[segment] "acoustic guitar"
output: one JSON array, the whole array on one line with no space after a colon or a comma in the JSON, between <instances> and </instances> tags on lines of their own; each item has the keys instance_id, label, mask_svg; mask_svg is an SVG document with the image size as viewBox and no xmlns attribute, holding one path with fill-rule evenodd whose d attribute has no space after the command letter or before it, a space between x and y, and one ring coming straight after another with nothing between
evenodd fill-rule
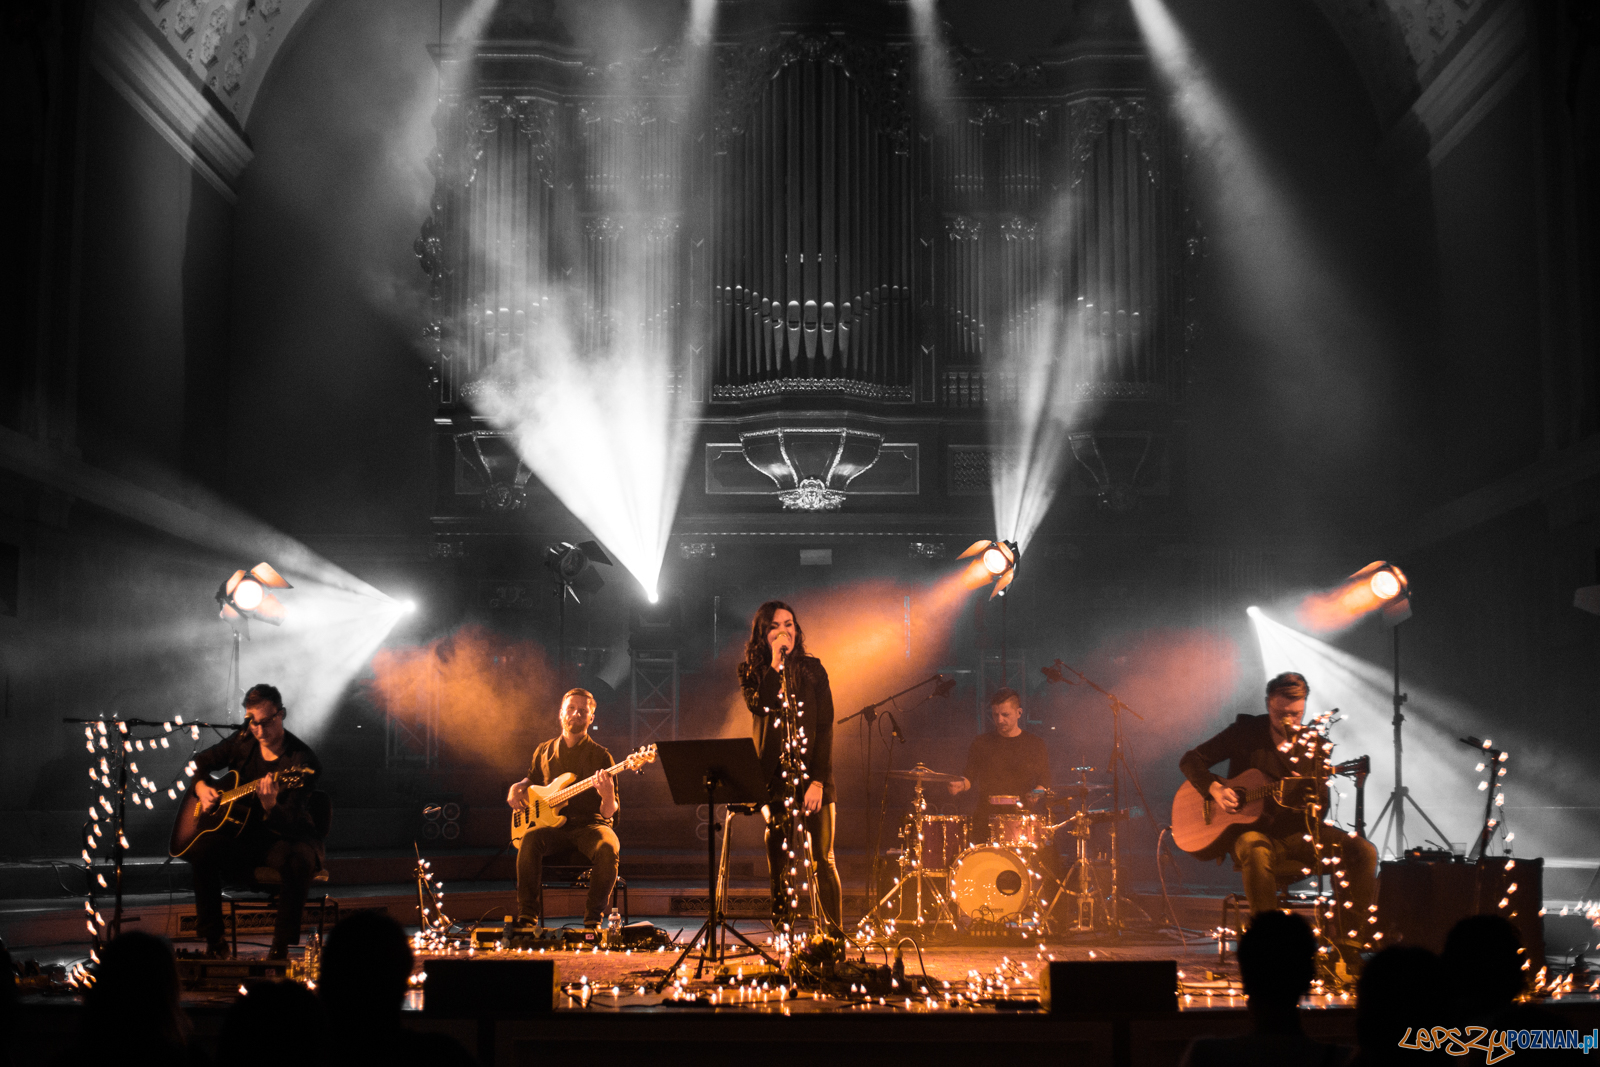
<instances>
[{"instance_id":1,"label":"acoustic guitar","mask_svg":"<svg viewBox=\"0 0 1600 1067\"><path fill-rule=\"evenodd\" d=\"M528 784L526 808L513 810L511 826L511 845L517 848L526 832L541 827L558 827L564 825L568 819L559 811L574 797L595 786L600 775L615 775L625 770L637 770L656 759L657 747L653 744L641 748L621 761L580 781L574 781L575 775L570 772L563 774L547 785Z\"/></svg>"},{"instance_id":2,"label":"acoustic guitar","mask_svg":"<svg viewBox=\"0 0 1600 1067\"><path fill-rule=\"evenodd\" d=\"M313 768L292 767L241 784L238 771L230 769L219 782L209 783L221 791L215 806L204 812L196 791L198 780L192 784L180 803L169 844L169 855L181 858L197 846L213 840L237 837L250 818L254 807L237 803L256 792L265 778L275 778L279 789L291 789L305 785L316 772Z\"/></svg>"},{"instance_id":3,"label":"acoustic guitar","mask_svg":"<svg viewBox=\"0 0 1600 1067\"><path fill-rule=\"evenodd\" d=\"M1235 790L1241 802L1238 811L1225 813L1209 794L1202 795L1187 779L1179 788L1172 804L1171 833L1173 842L1179 849L1203 859L1213 859L1228 852L1238 835L1262 819L1268 798L1281 803L1284 782L1271 779L1261 770L1248 769L1234 778L1221 780L1222 786Z\"/></svg>"}]
</instances>

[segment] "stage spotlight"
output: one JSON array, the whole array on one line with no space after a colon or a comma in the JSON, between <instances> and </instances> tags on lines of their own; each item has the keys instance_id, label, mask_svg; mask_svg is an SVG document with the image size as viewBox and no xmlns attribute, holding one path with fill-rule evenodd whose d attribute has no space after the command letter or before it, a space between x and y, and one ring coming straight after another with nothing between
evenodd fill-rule
<instances>
[{"instance_id":1,"label":"stage spotlight","mask_svg":"<svg viewBox=\"0 0 1600 1067\"><path fill-rule=\"evenodd\" d=\"M399 606L402 614L413 614L418 610L418 605L416 601L408 598L399 602Z\"/></svg>"},{"instance_id":2,"label":"stage spotlight","mask_svg":"<svg viewBox=\"0 0 1600 1067\"><path fill-rule=\"evenodd\" d=\"M649 603L654 604L659 603L659 594L654 590L650 590L647 595Z\"/></svg>"},{"instance_id":3,"label":"stage spotlight","mask_svg":"<svg viewBox=\"0 0 1600 1067\"><path fill-rule=\"evenodd\" d=\"M1253 618L1260 618L1262 614L1261 610L1258 606L1252 605L1246 608L1246 614Z\"/></svg>"},{"instance_id":4,"label":"stage spotlight","mask_svg":"<svg viewBox=\"0 0 1600 1067\"><path fill-rule=\"evenodd\" d=\"M229 621L239 621L254 619L276 626L282 624L287 612L281 602L265 589L288 589L293 588L269 563L263 562L248 570L236 570L218 589L215 598L220 607L219 617Z\"/></svg>"},{"instance_id":5,"label":"stage spotlight","mask_svg":"<svg viewBox=\"0 0 1600 1067\"><path fill-rule=\"evenodd\" d=\"M1315 632L1325 634L1344 630L1375 611L1379 612L1387 625L1396 625L1411 616L1409 581L1399 567L1382 560L1367 565L1331 589L1306 597L1299 608L1299 619L1305 627Z\"/></svg>"},{"instance_id":6,"label":"stage spotlight","mask_svg":"<svg viewBox=\"0 0 1600 1067\"><path fill-rule=\"evenodd\" d=\"M972 545L958 557L964 559L977 556L985 572L994 579L994 585L990 597L1002 596L1015 577L1019 559L1019 553L1015 541L980 540Z\"/></svg>"}]
</instances>

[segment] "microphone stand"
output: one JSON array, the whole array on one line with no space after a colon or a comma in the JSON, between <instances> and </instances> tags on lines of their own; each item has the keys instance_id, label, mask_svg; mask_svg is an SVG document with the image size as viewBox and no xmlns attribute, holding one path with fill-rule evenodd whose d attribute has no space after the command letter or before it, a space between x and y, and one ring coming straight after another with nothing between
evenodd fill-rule
<instances>
[{"instance_id":1,"label":"microphone stand","mask_svg":"<svg viewBox=\"0 0 1600 1067\"><path fill-rule=\"evenodd\" d=\"M116 738L115 756L118 765L116 784L117 803L112 833L105 834L112 839L113 886L114 900L113 918L104 928L109 931L112 938L119 936L124 921L137 921L124 919L123 877L126 848L123 843L126 831L125 813L128 788L128 763L133 739L129 731L137 727L173 728L170 720L148 720L137 718L107 720L76 717L64 717L62 723L91 726L115 722L119 728L104 735ZM221 730L234 728L235 724L218 724L202 722L181 723L184 727L203 727ZM92 892L92 882L89 878L94 866L92 859L85 865L85 875ZM100 934L94 934L97 947L101 940ZM112 747L108 741L105 748L109 753Z\"/></svg>"},{"instance_id":2,"label":"microphone stand","mask_svg":"<svg viewBox=\"0 0 1600 1067\"><path fill-rule=\"evenodd\" d=\"M954 686L954 680L937 673L835 722L839 726L860 718L866 731L866 757L863 773L863 783L869 812L871 799L873 730L869 728L882 713L880 708L930 683L936 683L935 688L910 708L900 709L904 714L913 711L937 696L944 697ZM893 746L895 741L905 742L904 736L892 714L890 718L893 728L889 742L883 785L880 795L880 810L875 823L867 889L868 900L878 900L879 881L878 859L881 849L883 824L886 817L888 777L893 761Z\"/></svg>"}]
</instances>

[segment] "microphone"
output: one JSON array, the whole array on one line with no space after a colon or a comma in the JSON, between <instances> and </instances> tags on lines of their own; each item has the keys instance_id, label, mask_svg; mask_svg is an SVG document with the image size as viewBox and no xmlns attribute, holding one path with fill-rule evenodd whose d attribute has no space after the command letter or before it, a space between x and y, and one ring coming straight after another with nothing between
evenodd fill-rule
<instances>
[{"instance_id":1,"label":"microphone","mask_svg":"<svg viewBox=\"0 0 1600 1067\"><path fill-rule=\"evenodd\" d=\"M790 650L788 646L778 646L778 668L781 670L785 664L787 656Z\"/></svg>"},{"instance_id":2,"label":"microphone","mask_svg":"<svg viewBox=\"0 0 1600 1067\"><path fill-rule=\"evenodd\" d=\"M1049 681L1071 685L1077 684L1075 681L1065 676L1058 666L1046 666L1040 668L1042 673Z\"/></svg>"},{"instance_id":3,"label":"microphone","mask_svg":"<svg viewBox=\"0 0 1600 1067\"><path fill-rule=\"evenodd\" d=\"M902 733L897 721L891 712L885 712L886 717L888 718L891 725L892 736L902 744L906 744L906 739Z\"/></svg>"},{"instance_id":4,"label":"microphone","mask_svg":"<svg viewBox=\"0 0 1600 1067\"><path fill-rule=\"evenodd\" d=\"M935 675L938 679L935 685L932 696L936 698L945 698L956 686L957 682L955 678L951 677L946 677L942 675Z\"/></svg>"}]
</instances>

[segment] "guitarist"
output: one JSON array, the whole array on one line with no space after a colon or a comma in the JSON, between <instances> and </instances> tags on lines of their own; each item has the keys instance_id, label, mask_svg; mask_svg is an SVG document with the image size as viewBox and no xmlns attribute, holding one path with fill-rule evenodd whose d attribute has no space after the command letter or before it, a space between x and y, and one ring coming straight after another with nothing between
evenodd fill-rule
<instances>
[{"instance_id":1,"label":"guitarist","mask_svg":"<svg viewBox=\"0 0 1600 1067\"><path fill-rule=\"evenodd\" d=\"M611 823L620 805L613 777L603 773L597 775L595 787L570 799L561 810L567 821L562 827L536 826L522 837L517 856L518 922L540 925L542 914L542 858L569 847L585 855L592 863L584 920L586 927L598 927L616 881L620 843ZM564 694L560 710L561 734L536 746L528 776L511 786L506 801L515 811L527 806L528 784L548 785L567 771L580 780L610 768L614 762L609 751L588 736L596 708L595 698L587 689L575 688Z\"/></svg>"},{"instance_id":2,"label":"guitarist","mask_svg":"<svg viewBox=\"0 0 1600 1067\"><path fill-rule=\"evenodd\" d=\"M1229 761L1228 778L1253 768L1276 780L1297 775L1285 754L1302 722L1310 689L1304 675L1287 671L1271 679L1266 686L1266 715L1239 715L1233 724L1181 757L1180 768L1196 789L1229 815L1240 809L1237 792L1224 786L1210 767L1224 760ZM1296 873L1317 863L1311 842L1304 840L1308 829L1306 813L1281 807L1268 800L1261 819L1238 835L1232 849L1252 914L1277 908L1277 872ZM1336 942L1350 967L1359 967L1359 957L1345 932L1365 923L1373 893L1378 854L1368 841L1338 833L1331 835L1342 849L1342 870L1346 871L1354 921L1337 930Z\"/></svg>"},{"instance_id":3,"label":"guitarist","mask_svg":"<svg viewBox=\"0 0 1600 1067\"><path fill-rule=\"evenodd\" d=\"M193 868L198 934L207 940L208 954L218 959L228 956L221 904L221 886L224 876L245 877L257 867L271 867L279 871L282 884L269 959L286 958L288 946L299 943L303 905L312 878L325 860L324 845L307 806L310 785L280 789L270 775L279 770L310 769L320 773L320 762L311 748L283 727L286 710L277 687L258 683L243 698L246 720L237 734L196 754L194 795L204 811L215 808L220 791L207 780L214 771L237 770L240 784L264 778L255 794L234 803L248 809L244 827L237 837L206 835L214 839L185 853Z\"/></svg>"}]
</instances>

